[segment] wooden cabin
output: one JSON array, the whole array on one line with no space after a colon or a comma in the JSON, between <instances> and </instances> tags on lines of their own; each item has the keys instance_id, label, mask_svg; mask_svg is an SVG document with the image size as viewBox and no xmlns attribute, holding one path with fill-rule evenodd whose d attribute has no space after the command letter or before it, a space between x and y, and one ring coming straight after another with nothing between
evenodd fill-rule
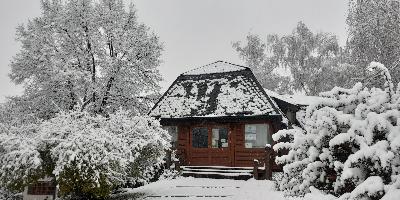
<instances>
[{"instance_id":1,"label":"wooden cabin","mask_svg":"<svg viewBox=\"0 0 400 200\"><path fill-rule=\"evenodd\" d=\"M281 129L287 127L287 119L273 99L266 93L249 68L222 61L218 61L192 70L182 74L177 78L151 110L150 115L160 119L161 124L167 129L172 136L173 144L181 165L198 166L253 167L255 158L262 163L272 163L272 170L276 171L280 168L273 163L273 150L269 148L273 145L272 135Z\"/></svg>"}]
</instances>

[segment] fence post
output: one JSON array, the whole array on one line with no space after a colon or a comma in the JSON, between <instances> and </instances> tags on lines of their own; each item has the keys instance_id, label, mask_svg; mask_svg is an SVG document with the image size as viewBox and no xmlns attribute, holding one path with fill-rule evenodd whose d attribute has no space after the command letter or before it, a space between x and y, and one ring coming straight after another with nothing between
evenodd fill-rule
<instances>
[{"instance_id":1,"label":"fence post","mask_svg":"<svg viewBox=\"0 0 400 200\"><path fill-rule=\"evenodd\" d=\"M259 175L258 171L259 161L256 159L254 159L253 162L254 167L253 169L253 173L254 179L259 180Z\"/></svg>"},{"instance_id":2,"label":"fence post","mask_svg":"<svg viewBox=\"0 0 400 200\"><path fill-rule=\"evenodd\" d=\"M170 168L172 164L171 160L172 161L171 155L172 157L172 151L168 149L167 151L166 149L166 161L165 165L166 169L170 169Z\"/></svg>"},{"instance_id":3,"label":"fence post","mask_svg":"<svg viewBox=\"0 0 400 200\"><path fill-rule=\"evenodd\" d=\"M175 171L179 171L178 172L181 170L180 165L180 161L178 160L174 160L174 166L175 164L174 168L175 166Z\"/></svg>"},{"instance_id":4,"label":"fence post","mask_svg":"<svg viewBox=\"0 0 400 200\"><path fill-rule=\"evenodd\" d=\"M265 179L267 180L271 180L272 178L272 173L273 157L273 151L270 145L266 145L265 150L266 154L265 171Z\"/></svg>"}]
</instances>

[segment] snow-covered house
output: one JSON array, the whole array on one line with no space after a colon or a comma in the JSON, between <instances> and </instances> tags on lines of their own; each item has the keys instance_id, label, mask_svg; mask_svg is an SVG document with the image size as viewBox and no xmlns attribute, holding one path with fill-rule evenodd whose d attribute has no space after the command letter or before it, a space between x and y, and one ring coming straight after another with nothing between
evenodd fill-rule
<instances>
[{"instance_id":1,"label":"snow-covered house","mask_svg":"<svg viewBox=\"0 0 400 200\"><path fill-rule=\"evenodd\" d=\"M166 127L173 137L181 164L195 166L215 166L252 167L256 158L262 163L272 163L272 159L268 159L273 150L266 150L266 146L273 145L272 134L284 127L287 120L275 101L265 92L249 68L222 61L218 61L192 70L182 74L177 78L151 110L150 115L160 119L162 125ZM279 168L274 164L273 170Z\"/></svg>"}]
</instances>

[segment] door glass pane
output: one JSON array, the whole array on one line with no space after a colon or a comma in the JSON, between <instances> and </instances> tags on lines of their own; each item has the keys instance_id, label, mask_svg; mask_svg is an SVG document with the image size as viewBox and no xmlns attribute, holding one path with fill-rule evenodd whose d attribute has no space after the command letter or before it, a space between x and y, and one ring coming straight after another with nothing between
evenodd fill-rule
<instances>
[{"instance_id":1,"label":"door glass pane","mask_svg":"<svg viewBox=\"0 0 400 200\"><path fill-rule=\"evenodd\" d=\"M228 147L228 129L226 128L213 128L212 131L212 148L224 148Z\"/></svg>"},{"instance_id":2,"label":"door glass pane","mask_svg":"<svg viewBox=\"0 0 400 200\"><path fill-rule=\"evenodd\" d=\"M208 146L208 129L205 127L197 127L192 129L192 146L195 148L207 148Z\"/></svg>"},{"instance_id":3,"label":"door glass pane","mask_svg":"<svg viewBox=\"0 0 400 200\"><path fill-rule=\"evenodd\" d=\"M269 128L268 124L246 124L245 127L245 148L265 148L266 144L268 144L272 145L272 137L270 133L269 132Z\"/></svg>"}]
</instances>

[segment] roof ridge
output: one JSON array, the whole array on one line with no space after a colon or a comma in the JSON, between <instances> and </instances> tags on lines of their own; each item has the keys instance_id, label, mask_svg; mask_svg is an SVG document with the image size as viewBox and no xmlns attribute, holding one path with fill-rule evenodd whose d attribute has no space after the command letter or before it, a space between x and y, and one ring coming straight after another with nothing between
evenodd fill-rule
<instances>
[{"instance_id":1,"label":"roof ridge","mask_svg":"<svg viewBox=\"0 0 400 200\"><path fill-rule=\"evenodd\" d=\"M236 64L229 62L220 60L215 62L216 63L217 62L221 62L225 63L239 67L247 69L248 69L250 68L242 65Z\"/></svg>"},{"instance_id":2,"label":"roof ridge","mask_svg":"<svg viewBox=\"0 0 400 200\"><path fill-rule=\"evenodd\" d=\"M219 60L220 61L216 61L202 66L198 67L195 68L182 73L183 74L185 74L192 71L200 69L213 64L220 62L223 62Z\"/></svg>"},{"instance_id":3,"label":"roof ridge","mask_svg":"<svg viewBox=\"0 0 400 200\"><path fill-rule=\"evenodd\" d=\"M190 75L190 71L191 72L202 69L208 66L218 63L222 63L231 65L237 67L243 68L243 70L248 69L250 68L240 65L236 64L221 60L219 60L214 62L198 67L195 68L182 73L181 75ZM238 70L236 71L240 71L242 70ZM223 73L225 72L220 72Z\"/></svg>"}]
</instances>

